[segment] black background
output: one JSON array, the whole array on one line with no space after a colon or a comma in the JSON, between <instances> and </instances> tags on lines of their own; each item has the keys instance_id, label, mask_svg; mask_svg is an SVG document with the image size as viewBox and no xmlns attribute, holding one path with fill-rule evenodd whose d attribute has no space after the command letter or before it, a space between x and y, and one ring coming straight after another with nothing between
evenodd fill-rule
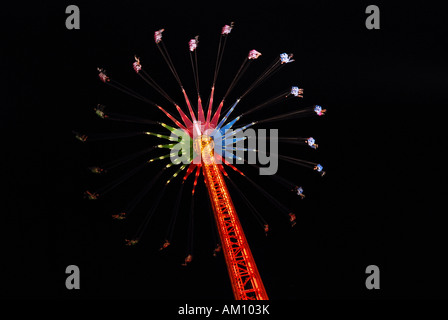
<instances>
[{"instance_id":1,"label":"black background","mask_svg":"<svg viewBox=\"0 0 448 320\"><path fill-rule=\"evenodd\" d=\"M229 97L230 102L281 52L293 52L296 61L248 96L240 111L297 83L306 90L302 106L320 104L329 110L326 116L286 120L263 127L280 129L280 136L314 136L320 145L318 150L281 144L280 153L323 163L328 174L324 177L280 161L279 174L304 186L307 197L302 201L273 183L269 177L259 177L251 167L243 169L298 215L297 227L291 229L287 220L240 177L230 174L271 224L272 233L266 237L237 195L233 199L271 300L322 298L447 298L444 256L446 242L443 201L446 176L441 155L445 151L443 130L445 101L441 87L446 83L446 65L442 49L445 38L442 10L433 4L375 2L381 10L381 30L365 29L365 7L372 3L278 2L177 2L132 1L120 4L103 1L44 2L6 7L2 12L2 102L0 122L3 140L2 165L2 224L5 230L1 296L17 298L97 298L190 299L233 299L223 257L212 258L213 242L205 188L200 177L196 198L194 260L187 269L179 266L185 256L189 200L185 195L173 245L167 251L159 252L169 219L171 205L179 185L173 181L156 216L138 247L125 247L123 239L133 234L156 193L152 193L133 218L123 223L110 219L161 166L156 164L97 203L82 199L83 190L99 187L114 177L93 177L86 168L153 144L157 140L148 137L111 142L83 144L73 138L71 131L106 132L133 130L130 126L102 121L93 114L93 106L100 102L112 110L164 120L163 115L140 102L116 92L98 80L96 66L104 67L110 76L158 102L166 102L137 78L131 67L135 53L176 101L182 101L177 85L153 43L153 31L165 27L164 40L191 99L195 90L187 53L187 40L200 34L199 62L202 99L208 98L220 28L231 21L236 21L227 45L216 93L221 96L250 48L264 53ZM81 267L81 290L65 289L65 269L70 263ZM70 4L78 4L81 14L81 30L65 29L65 8ZM381 268L381 289L369 291L365 288L366 266L373 264ZM290 111L294 104L275 106L274 113ZM186 186L188 196L192 181Z\"/></svg>"}]
</instances>

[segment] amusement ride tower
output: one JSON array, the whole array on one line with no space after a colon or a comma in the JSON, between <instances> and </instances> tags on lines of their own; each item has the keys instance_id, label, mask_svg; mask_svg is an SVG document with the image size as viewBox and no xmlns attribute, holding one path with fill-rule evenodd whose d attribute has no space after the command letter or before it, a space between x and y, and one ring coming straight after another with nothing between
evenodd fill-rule
<instances>
[{"instance_id":1,"label":"amusement ride tower","mask_svg":"<svg viewBox=\"0 0 448 320\"><path fill-rule=\"evenodd\" d=\"M317 105L262 119L234 129L233 125L242 117L266 107L294 97L303 98L303 89L295 86L247 110L232 120L227 121L234 109L246 95L285 65L294 61L293 54L281 53L236 100L223 117L221 113L226 98L252 62L262 55L256 50L252 50L248 53L217 108L212 113L215 85L227 38L233 27L233 23L222 28L207 113L205 115L199 88L199 72L196 49L199 41L197 36L189 41L190 58L197 91L198 103L195 113L174 65L162 39L163 28L154 32L154 40L169 68L178 83L188 108L187 115L181 108L155 81L145 70L136 55L133 70L150 86L174 106L181 119L177 119L169 112L159 105L113 79L109 78L104 69L98 68L100 80L109 85L162 111L176 125L174 127L149 119L143 119L112 113L106 113L104 105L98 105L95 109L96 114L104 119L145 124L158 124L171 132L171 136L147 131L134 133L126 133L120 136L127 137L140 133L171 141L167 144L160 144L110 163L102 167L90 167L92 173L101 174L123 163L155 149L170 149L170 153L150 159L121 178L107 186L93 192L85 191L86 198L93 200L108 192L134 175L145 165L160 160L170 158L171 162L161 171L152 178L147 187L141 191L121 213L112 215L114 219L122 220L128 217L130 213L152 187L164 170L174 166L179 166L177 171L166 181L165 186L178 176L181 171L186 170L182 185L191 173L196 169L195 180L193 184L192 196L201 170L204 177L235 299L240 300L268 300L267 294L225 182L224 176L233 182L224 170L223 163L246 177L286 216L293 227L296 223L296 215L275 199L228 161L237 158L232 151L260 151L239 146L236 142L246 139L237 134L258 123L295 118L314 113L321 117L327 110ZM133 238L125 241L127 245L134 245L138 243L158 205L165 191L164 186L160 191L149 212ZM283 160L315 170L323 176L325 172L320 164L291 157L278 155ZM170 245L182 192L180 191L174 206L173 215L162 250ZM285 142L307 145L314 149L318 148L314 138L283 137ZM304 199L303 189L286 179L275 176L281 184ZM244 198L249 204L267 234L269 226L248 200ZM189 247L183 266L192 261L192 249ZM91 140L91 136L75 133L77 139L81 141ZM195 161L199 155L199 161Z\"/></svg>"},{"instance_id":2,"label":"amusement ride tower","mask_svg":"<svg viewBox=\"0 0 448 320\"><path fill-rule=\"evenodd\" d=\"M234 296L238 300L268 300L268 297L247 241L223 177L220 170L215 162L213 138L202 134L199 138L201 143L195 144L200 146L201 161L206 184L213 210L214 216L217 226L230 279Z\"/></svg>"}]
</instances>

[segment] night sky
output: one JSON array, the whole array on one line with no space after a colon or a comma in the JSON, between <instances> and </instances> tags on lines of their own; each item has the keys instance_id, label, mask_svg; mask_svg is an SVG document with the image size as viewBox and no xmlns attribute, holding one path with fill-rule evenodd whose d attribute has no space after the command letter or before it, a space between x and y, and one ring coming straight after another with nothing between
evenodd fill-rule
<instances>
[{"instance_id":1,"label":"night sky","mask_svg":"<svg viewBox=\"0 0 448 320\"><path fill-rule=\"evenodd\" d=\"M162 167L161 163L147 166L141 173L95 203L82 198L83 191L103 186L140 163L136 160L105 176L94 176L86 169L158 143L156 138L144 137L82 144L73 137L72 130L89 133L149 130L163 132L158 128L104 121L95 116L92 108L100 102L110 110L171 123L158 110L108 87L98 80L96 67L106 68L108 75L173 111L172 106L137 77L131 66L136 53L146 69L176 101L183 101L180 90L152 40L154 31L165 27L163 39L191 100L196 99L187 46L188 40L199 34L199 71L202 100L208 100L221 27L234 21L217 82L216 101L222 96L248 51L254 48L262 53L227 99L230 104L280 52L292 52L296 60L248 95L234 115L296 84L306 90L301 106L320 104L328 110L325 116L294 119L266 124L263 128L279 128L279 136L313 136L319 145L318 149L280 143L279 153L324 164L327 174L323 178L305 168L280 161L278 174L305 187L304 201L247 165L238 167L296 213L297 225L292 229L284 216L241 177L227 169L234 181L268 221L272 231L267 238L237 193L228 186L270 299L274 300L337 298L447 298L444 255L447 241L443 201L447 176L441 156L446 149L443 132L446 101L440 87L447 84L446 63L442 53L443 25L441 9L434 6L360 1L355 4L292 1L244 4L187 1L162 4L151 1L129 1L118 4L105 1L44 1L37 4L10 7L0 13L6 34L2 45L2 96L0 126L3 139L1 211L6 238L2 243L7 253L2 263L2 296L17 298L121 298L194 300L199 299L233 299L223 255L213 258L212 223L202 176L195 197L194 260L186 269L180 265L185 256L192 177L187 182L172 246L161 252L157 250L163 242L180 179L174 180L140 243L134 247L124 246L124 239L133 235L162 184L158 184L126 222L111 219ZM65 8L71 3L80 6L81 30L65 29ZM73 263L81 269L81 290L65 289L65 268ZM367 30L365 7L374 3L381 9L381 30ZM373 264L381 269L381 290L366 290L366 267ZM298 103L290 102L253 114L247 121L258 120L269 115L292 111Z\"/></svg>"}]
</instances>

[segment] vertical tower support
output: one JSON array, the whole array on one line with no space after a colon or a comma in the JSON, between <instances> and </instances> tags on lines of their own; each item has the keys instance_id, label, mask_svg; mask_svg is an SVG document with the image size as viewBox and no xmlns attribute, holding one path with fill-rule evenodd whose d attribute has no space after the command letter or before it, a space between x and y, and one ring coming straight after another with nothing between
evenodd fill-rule
<instances>
[{"instance_id":1,"label":"vertical tower support","mask_svg":"<svg viewBox=\"0 0 448 320\"><path fill-rule=\"evenodd\" d=\"M269 300L253 257L234 207L223 177L215 161L213 154L213 142L210 137L202 136L201 141L202 166L207 188L209 193L216 222L233 291L236 300Z\"/></svg>"}]
</instances>

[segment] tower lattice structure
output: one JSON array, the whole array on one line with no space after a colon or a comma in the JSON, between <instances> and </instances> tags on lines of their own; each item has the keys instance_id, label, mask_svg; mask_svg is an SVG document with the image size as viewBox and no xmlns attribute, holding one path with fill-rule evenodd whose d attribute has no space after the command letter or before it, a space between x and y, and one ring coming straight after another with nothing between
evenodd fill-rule
<instances>
[{"instance_id":1,"label":"tower lattice structure","mask_svg":"<svg viewBox=\"0 0 448 320\"><path fill-rule=\"evenodd\" d=\"M201 138L201 162L205 180L213 210L214 216L217 226L230 279L234 296L236 300L268 300L267 294L240 222L222 174L217 164L213 155L213 141L210 137L203 135Z\"/></svg>"}]
</instances>

